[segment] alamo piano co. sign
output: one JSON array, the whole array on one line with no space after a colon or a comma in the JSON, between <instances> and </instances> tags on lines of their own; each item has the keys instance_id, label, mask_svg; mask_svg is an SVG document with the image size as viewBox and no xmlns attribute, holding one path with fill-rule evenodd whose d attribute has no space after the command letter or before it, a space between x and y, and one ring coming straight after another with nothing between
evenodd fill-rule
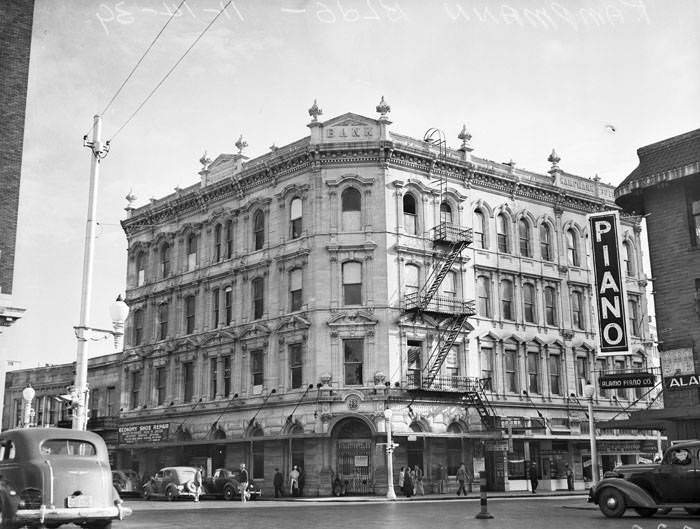
<instances>
[{"instance_id":1,"label":"alamo piano co. sign","mask_svg":"<svg viewBox=\"0 0 700 529\"><path fill-rule=\"evenodd\" d=\"M599 380L599 387L602 389L615 389L636 388L653 387L657 383L654 375L650 373L623 373L621 374L600 375Z\"/></svg>"},{"instance_id":2,"label":"alamo piano co. sign","mask_svg":"<svg viewBox=\"0 0 700 529\"><path fill-rule=\"evenodd\" d=\"M614 212L589 215L594 272L596 288L595 294L598 316L600 343L600 351L602 355L619 353L628 350L628 340L625 315L625 299L619 257L618 215Z\"/></svg>"},{"instance_id":3,"label":"alamo piano co. sign","mask_svg":"<svg viewBox=\"0 0 700 529\"><path fill-rule=\"evenodd\" d=\"M170 423L151 423L147 424L124 426L120 426L118 432L118 445L128 445L152 443L160 443L169 439Z\"/></svg>"},{"instance_id":4,"label":"alamo piano co. sign","mask_svg":"<svg viewBox=\"0 0 700 529\"><path fill-rule=\"evenodd\" d=\"M674 376L664 378L664 388L670 391L692 388L700 388L700 375L692 374L683 375L679 374Z\"/></svg>"}]
</instances>

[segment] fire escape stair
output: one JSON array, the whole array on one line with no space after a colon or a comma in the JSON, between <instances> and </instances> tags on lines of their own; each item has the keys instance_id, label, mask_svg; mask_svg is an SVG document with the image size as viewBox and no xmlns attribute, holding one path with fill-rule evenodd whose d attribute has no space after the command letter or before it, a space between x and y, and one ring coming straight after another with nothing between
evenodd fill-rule
<instances>
[{"instance_id":1,"label":"fire escape stair","mask_svg":"<svg viewBox=\"0 0 700 529\"><path fill-rule=\"evenodd\" d=\"M472 384L464 394L463 399L465 403L466 407L473 407L479 415L482 423L487 429L492 430L496 429L496 421L497 417L493 408L485 395L483 385L481 381L477 381L473 384Z\"/></svg>"},{"instance_id":2,"label":"fire escape stair","mask_svg":"<svg viewBox=\"0 0 700 529\"><path fill-rule=\"evenodd\" d=\"M422 295L419 295L418 308L421 311L426 311L429 305L447 274L451 269L454 263L461 253L464 248L470 243L465 240L459 240L450 244L449 251L439 270L428 287Z\"/></svg>"},{"instance_id":3,"label":"fire escape stair","mask_svg":"<svg viewBox=\"0 0 700 529\"><path fill-rule=\"evenodd\" d=\"M429 389L439 372L447 356L450 351L470 314L461 314L452 319L446 332L448 334L444 340L439 340L438 345L428 362L425 375L423 377L423 388Z\"/></svg>"}]
</instances>

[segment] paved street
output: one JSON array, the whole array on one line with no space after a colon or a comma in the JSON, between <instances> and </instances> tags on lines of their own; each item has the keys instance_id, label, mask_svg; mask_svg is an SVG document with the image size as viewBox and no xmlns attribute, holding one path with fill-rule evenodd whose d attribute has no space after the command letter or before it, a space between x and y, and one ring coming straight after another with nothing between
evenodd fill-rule
<instances>
[{"instance_id":1,"label":"paved street","mask_svg":"<svg viewBox=\"0 0 700 529\"><path fill-rule=\"evenodd\" d=\"M585 529L600 527L616 529L700 529L700 517L690 517L680 513L646 519L639 518L632 510L622 519L610 520L603 517L600 511L586 504L583 496L567 497L532 498L502 498L489 501L489 510L495 517L491 520L477 520L473 517L479 512L479 502L476 497L465 500L417 500L389 503L376 501L362 502L339 502L317 501L281 502L267 501L253 502L243 505L237 502L207 501L196 504L189 502L176 503L132 501L127 503L134 509L134 514L127 520L114 525L120 529L141 528L190 528L194 527L264 529L283 527L338 529L363 527L392 528L396 529L457 527L507 529Z\"/></svg>"}]
</instances>

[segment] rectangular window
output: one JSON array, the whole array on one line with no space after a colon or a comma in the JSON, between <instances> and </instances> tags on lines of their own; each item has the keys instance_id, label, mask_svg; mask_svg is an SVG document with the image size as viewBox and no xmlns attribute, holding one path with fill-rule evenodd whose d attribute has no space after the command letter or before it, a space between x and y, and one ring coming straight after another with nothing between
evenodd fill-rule
<instances>
[{"instance_id":1,"label":"rectangular window","mask_svg":"<svg viewBox=\"0 0 700 529\"><path fill-rule=\"evenodd\" d=\"M131 392L130 409L136 409L140 404L141 375L141 371L135 371L131 373Z\"/></svg>"},{"instance_id":2,"label":"rectangular window","mask_svg":"<svg viewBox=\"0 0 700 529\"><path fill-rule=\"evenodd\" d=\"M557 324L555 301L555 291L553 287L545 287L544 291L545 303L545 311L546 321L547 325L554 326Z\"/></svg>"},{"instance_id":3,"label":"rectangular window","mask_svg":"<svg viewBox=\"0 0 700 529\"><path fill-rule=\"evenodd\" d=\"M485 276L479 276L477 281L478 314L483 317L490 317L490 285L489 278Z\"/></svg>"},{"instance_id":4,"label":"rectangular window","mask_svg":"<svg viewBox=\"0 0 700 529\"><path fill-rule=\"evenodd\" d=\"M501 291L502 313L502 318L506 320L513 320L513 313L512 309L513 305L513 283L509 280L501 280Z\"/></svg>"},{"instance_id":5,"label":"rectangular window","mask_svg":"<svg viewBox=\"0 0 700 529\"><path fill-rule=\"evenodd\" d=\"M540 392L539 387L539 353L535 352L528 352L527 355L528 379L528 392L531 393L536 394Z\"/></svg>"},{"instance_id":6,"label":"rectangular window","mask_svg":"<svg viewBox=\"0 0 700 529\"><path fill-rule=\"evenodd\" d=\"M167 386L167 372L165 366L161 366L156 368L155 376L156 394L157 405L162 406L165 402L166 398Z\"/></svg>"},{"instance_id":7,"label":"rectangular window","mask_svg":"<svg viewBox=\"0 0 700 529\"><path fill-rule=\"evenodd\" d=\"M422 358L422 353L423 341L407 340L407 363L409 384L416 386L420 386L421 382Z\"/></svg>"},{"instance_id":8,"label":"rectangular window","mask_svg":"<svg viewBox=\"0 0 700 529\"><path fill-rule=\"evenodd\" d=\"M192 334L195 329L195 302L196 298L193 294L185 298L185 330L186 334Z\"/></svg>"},{"instance_id":9,"label":"rectangular window","mask_svg":"<svg viewBox=\"0 0 700 529\"><path fill-rule=\"evenodd\" d=\"M224 356L224 396L228 397L231 393L231 356Z\"/></svg>"},{"instance_id":10,"label":"rectangular window","mask_svg":"<svg viewBox=\"0 0 700 529\"><path fill-rule=\"evenodd\" d=\"M264 314L264 285L263 278L254 278L252 285L253 305L253 318L258 319L262 318Z\"/></svg>"},{"instance_id":11,"label":"rectangular window","mask_svg":"<svg viewBox=\"0 0 700 529\"><path fill-rule=\"evenodd\" d=\"M158 334L159 340L166 340L168 333L168 313L169 305L166 303L161 303L158 308Z\"/></svg>"},{"instance_id":12,"label":"rectangular window","mask_svg":"<svg viewBox=\"0 0 700 529\"><path fill-rule=\"evenodd\" d=\"M455 377L459 376L459 362L458 347L453 346L445 358L442 370L442 374L450 379L448 383L451 384Z\"/></svg>"},{"instance_id":13,"label":"rectangular window","mask_svg":"<svg viewBox=\"0 0 700 529\"><path fill-rule=\"evenodd\" d=\"M358 262L345 262L342 267L343 287L344 305L362 305L362 265Z\"/></svg>"},{"instance_id":14,"label":"rectangular window","mask_svg":"<svg viewBox=\"0 0 700 529\"><path fill-rule=\"evenodd\" d=\"M21 427L22 425L22 418L23 404L22 399L15 399L15 421L14 426L17 427Z\"/></svg>"},{"instance_id":15,"label":"rectangular window","mask_svg":"<svg viewBox=\"0 0 700 529\"><path fill-rule=\"evenodd\" d=\"M291 232L291 238L294 239L301 237L302 231L302 208L303 204L301 198L295 198L291 201L290 208Z\"/></svg>"},{"instance_id":16,"label":"rectangular window","mask_svg":"<svg viewBox=\"0 0 700 529\"><path fill-rule=\"evenodd\" d=\"M549 358L550 382L550 390L551 394L560 395L561 393L560 377L561 373L561 363L559 355L550 355Z\"/></svg>"},{"instance_id":17,"label":"rectangular window","mask_svg":"<svg viewBox=\"0 0 700 529\"><path fill-rule=\"evenodd\" d=\"M183 396L184 402L190 402L193 400L194 390L194 366L193 362L185 362L182 364L183 380Z\"/></svg>"},{"instance_id":18,"label":"rectangular window","mask_svg":"<svg viewBox=\"0 0 700 529\"><path fill-rule=\"evenodd\" d=\"M48 409L49 417L49 424L53 426L57 425L57 411L59 403L53 398L49 398L49 411Z\"/></svg>"},{"instance_id":19,"label":"rectangular window","mask_svg":"<svg viewBox=\"0 0 700 529\"><path fill-rule=\"evenodd\" d=\"M107 403L107 416L115 416L117 413L119 408L118 405L118 395L115 387L107 387L107 392L106 397Z\"/></svg>"},{"instance_id":20,"label":"rectangular window","mask_svg":"<svg viewBox=\"0 0 700 529\"><path fill-rule=\"evenodd\" d=\"M700 200L695 200L690 203L691 227L692 238L691 241L693 246L700 246Z\"/></svg>"},{"instance_id":21,"label":"rectangular window","mask_svg":"<svg viewBox=\"0 0 700 529\"><path fill-rule=\"evenodd\" d=\"M263 358L263 354L262 350L256 350L250 353L251 378L253 387L258 386L262 387L264 380Z\"/></svg>"},{"instance_id":22,"label":"rectangular window","mask_svg":"<svg viewBox=\"0 0 700 529\"><path fill-rule=\"evenodd\" d=\"M572 316L574 328L583 330L585 328L583 319L582 308L582 294L579 292L572 292L571 298L572 308Z\"/></svg>"},{"instance_id":23,"label":"rectangular window","mask_svg":"<svg viewBox=\"0 0 700 529\"><path fill-rule=\"evenodd\" d=\"M344 383L346 386L351 385L361 385L363 382L363 339L348 339L343 341L344 351Z\"/></svg>"},{"instance_id":24,"label":"rectangular window","mask_svg":"<svg viewBox=\"0 0 700 529\"><path fill-rule=\"evenodd\" d=\"M639 313L639 308L638 299L630 297L628 301L628 310L629 326L629 330L633 336L640 336Z\"/></svg>"},{"instance_id":25,"label":"rectangular window","mask_svg":"<svg viewBox=\"0 0 700 529\"><path fill-rule=\"evenodd\" d=\"M212 328L217 328L219 324L220 310L220 290L217 288L212 290Z\"/></svg>"},{"instance_id":26,"label":"rectangular window","mask_svg":"<svg viewBox=\"0 0 700 529\"><path fill-rule=\"evenodd\" d=\"M212 400L216 399L218 392L218 388L217 384L218 378L218 358L210 358L210 371L209 375L210 381L209 388L210 386L210 399Z\"/></svg>"},{"instance_id":27,"label":"rectangular window","mask_svg":"<svg viewBox=\"0 0 700 529\"><path fill-rule=\"evenodd\" d=\"M218 223L215 228L214 239L214 261L218 263L221 259L222 237L222 226Z\"/></svg>"},{"instance_id":28,"label":"rectangular window","mask_svg":"<svg viewBox=\"0 0 700 529\"><path fill-rule=\"evenodd\" d=\"M294 269L289 273L290 289L290 309L292 312L302 310L302 269Z\"/></svg>"},{"instance_id":29,"label":"rectangular window","mask_svg":"<svg viewBox=\"0 0 700 529\"><path fill-rule=\"evenodd\" d=\"M224 292L225 317L225 323L227 326L231 325L232 319L232 287L227 287Z\"/></svg>"},{"instance_id":30,"label":"rectangular window","mask_svg":"<svg viewBox=\"0 0 700 529\"><path fill-rule=\"evenodd\" d=\"M302 344L291 344L288 349L289 355L290 377L290 385L292 389L294 389L302 387L302 365L303 367L302 358Z\"/></svg>"},{"instance_id":31,"label":"rectangular window","mask_svg":"<svg viewBox=\"0 0 700 529\"><path fill-rule=\"evenodd\" d=\"M141 345L143 340L144 311L143 309L139 309L134 312L133 322L134 328L134 334L133 332L134 340L134 345Z\"/></svg>"},{"instance_id":32,"label":"rectangular window","mask_svg":"<svg viewBox=\"0 0 700 529\"><path fill-rule=\"evenodd\" d=\"M506 391L513 393L518 393L517 370L517 352L513 350L505 350L505 357Z\"/></svg>"},{"instance_id":33,"label":"rectangular window","mask_svg":"<svg viewBox=\"0 0 700 529\"><path fill-rule=\"evenodd\" d=\"M525 321L531 323L535 323L535 316L534 289L533 285L527 283L523 285L523 294L524 316Z\"/></svg>"},{"instance_id":34,"label":"rectangular window","mask_svg":"<svg viewBox=\"0 0 700 529\"><path fill-rule=\"evenodd\" d=\"M226 258L229 259L232 257L233 251L233 223L229 220L226 224Z\"/></svg>"},{"instance_id":35,"label":"rectangular window","mask_svg":"<svg viewBox=\"0 0 700 529\"><path fill-rule=\"evenodd\" d=\"M485 389L489 391L493 391L493 348L491 347L482 346L480 351L481 369L481 377Z\"/></svg>"},{"instance_id":36,"label":"rectangular window","mask_svg":"<svg viewBox=\"0 0 700 529\"><path fill-rule=\"evenodd\" d=\"M579 396L583 396L583 387L587 384L589 380L588 367L588 360L586 357L582 357L578 356L576 360L575 368L576 370L577 392Z\"/></svg>"}]
</instances>

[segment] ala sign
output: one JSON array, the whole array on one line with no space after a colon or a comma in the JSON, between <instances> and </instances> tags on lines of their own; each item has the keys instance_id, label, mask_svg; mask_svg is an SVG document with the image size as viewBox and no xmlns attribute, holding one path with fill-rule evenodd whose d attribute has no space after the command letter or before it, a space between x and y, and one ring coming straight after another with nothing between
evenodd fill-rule
<instances>
[{"instance_id":1,"label":"ala sign","mask_svg":"<svg viewBox=\"0 0 700 529\"><path fill-rule=\"evenodd\" d=\"M596 287L595 297L598 315L601 354L613 354L628 350L628 344L625 313L625 299L619 261L618 228L618 215L614 212L608 212L589 216L594 271Z\"/></svg>"}]
</instances>

